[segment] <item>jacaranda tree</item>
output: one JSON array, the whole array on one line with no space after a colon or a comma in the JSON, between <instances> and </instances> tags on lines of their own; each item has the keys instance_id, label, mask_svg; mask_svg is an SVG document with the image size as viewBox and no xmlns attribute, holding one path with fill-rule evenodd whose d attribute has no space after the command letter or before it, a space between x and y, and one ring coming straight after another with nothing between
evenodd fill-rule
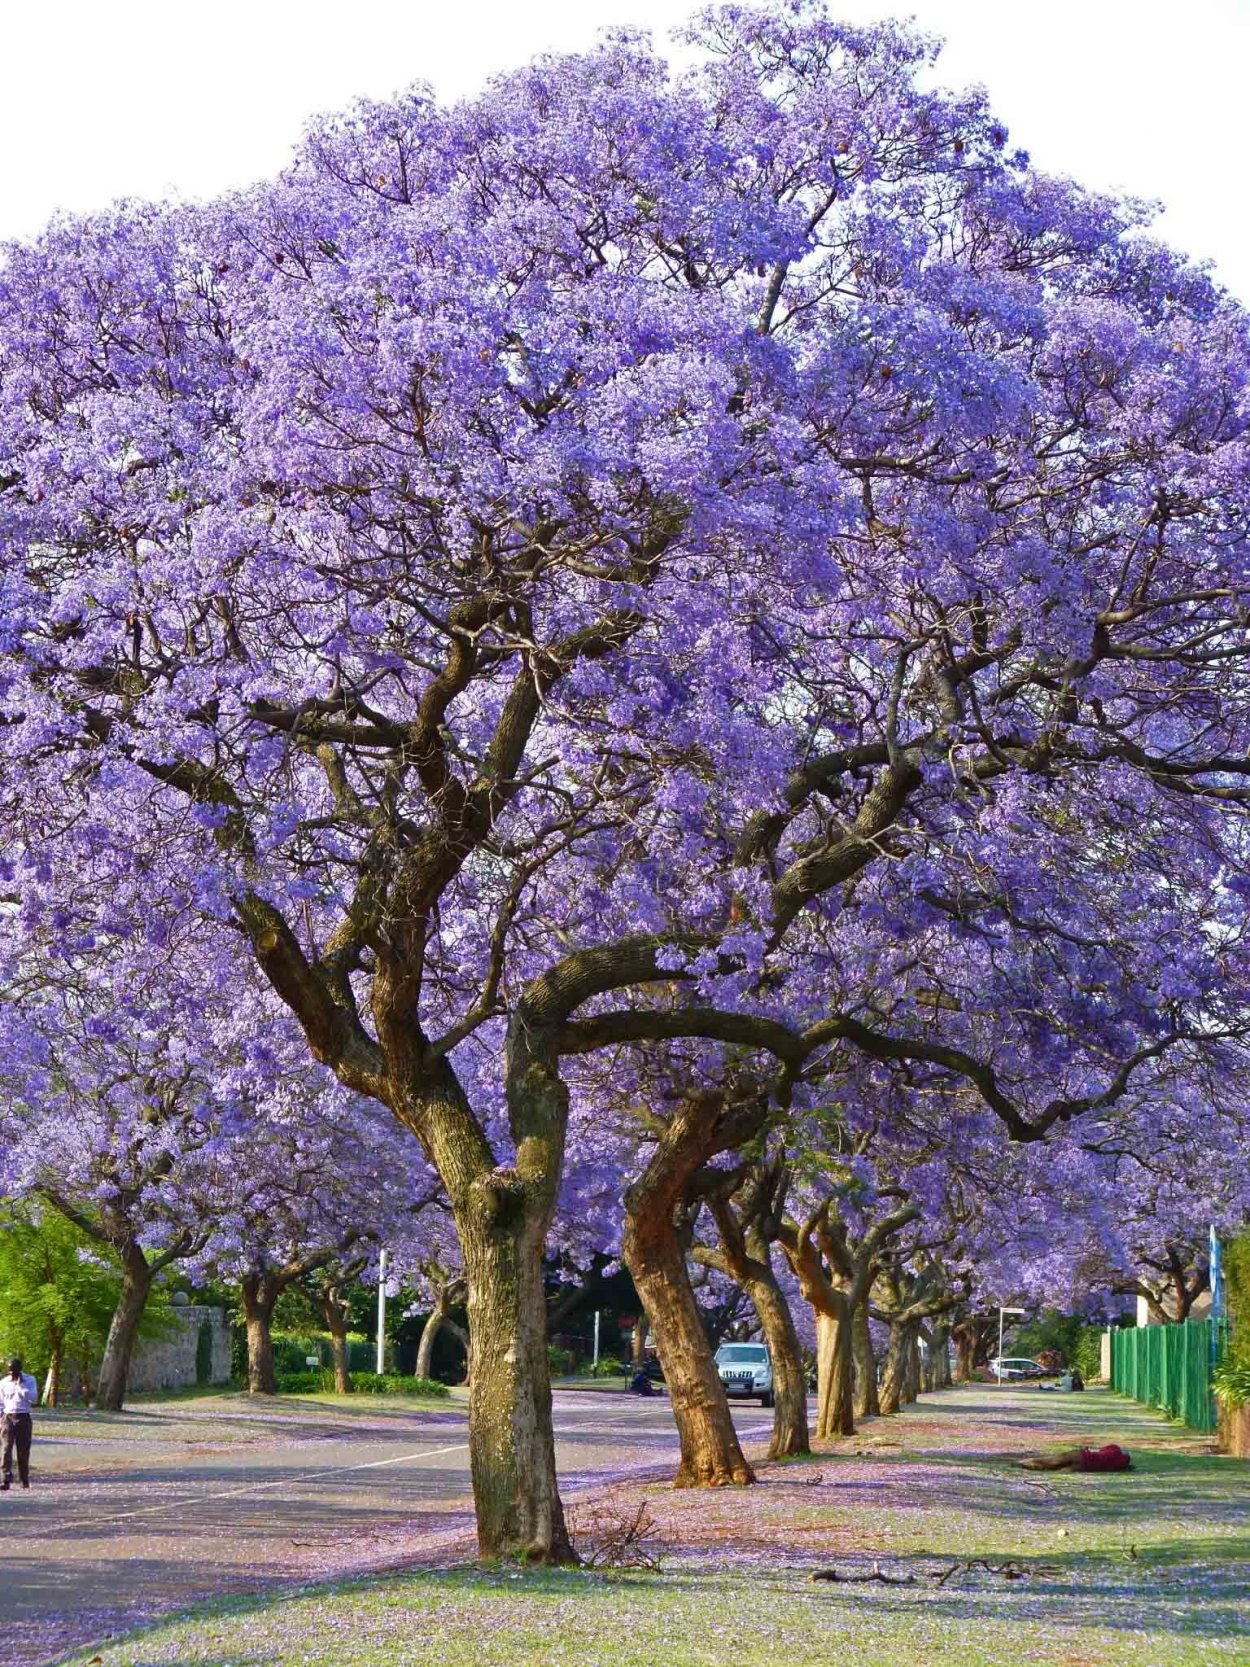
<instances>
[{"instance_id":1,"label":"jacaranda tree","mask_svg":"<svg viewBox=\"0 0 1250 1667\"><path fill-rule=\"evenodd\" d=\"M7 251L0 280L0 714L6 890L56 938L195 923L206 960L250 956L297 1019L314 1057L418 1134L444 1183L462 1245L472 1339L471 1462L483 1552L570 1555L555 1478L540 1258L562 1176L568 1098L563 1056L684 1034L790 1055L842 1045L967 1078L1016 1137L1027 1140L1122 1095L1138 1067L1226 1025L1206 1012L1240 858L1228 822L1246 779L1246 319L1200 275L1141 235L1136 211L1035 173L983 102L919 87L930 48L903 29L848 29L806 5L721 9L699 23L700 63L676 79L643 38L620 35L589 56L541 61L449 110L420 92L319 125L279 180L203 209L125 208ZM968 935L1040 941L1071 1016L1051 1037L1044 1097L1012 1044L984 1053L989 1017L949 997L861 1002L915 920ZM1133 909L1110 926L1139 975L1070 928L1049 876L1084 876L1073 907L1094 909L1096 870L1115 856L1126 888L1147 851ZM1148 964L1152 919L1192 874L1218 903L1207 935Z\"/></svg>"}]
</instances>

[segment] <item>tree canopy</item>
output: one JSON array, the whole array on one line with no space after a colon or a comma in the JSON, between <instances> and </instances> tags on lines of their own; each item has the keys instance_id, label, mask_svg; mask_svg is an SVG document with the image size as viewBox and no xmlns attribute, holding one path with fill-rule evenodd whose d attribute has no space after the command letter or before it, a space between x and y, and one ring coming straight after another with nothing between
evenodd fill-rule
<instances>
[{"instance_id":1,"label":"tree canopy","mask_svg":"<svg viewBox=\"0 0 1250 1667\"><path fill-rule=\"evenodd\" d=\"M0 840L14 929L54 964L120 941L171 947L181 978L211 990L262 977L342 1092L382 1104L419 1139L454 1212L469 1290L474 1474L483 1549L567 1556L551 1438L540 1266L574 1138L594 1160L596 1082L625 1105L683 1075L684 1185L775 1119L835 1098L849 1130L918 1106L959 1161L998 1141L1102 1140L1121 1114L1153 1149L1179 1101L1243 1066L1247 678L1247 316L1200 271L1144 233L1145 211L1036 171L981 95L928 90L932 44L903 25L852 28L803 5L715 8L691 25L694 67L676 74L645 37L625 31L584 56L541 59L449 108L422 90L316 124L281 177L204 207L125 206L7 249L0 272Z\"/></svg>"}]
</instances>

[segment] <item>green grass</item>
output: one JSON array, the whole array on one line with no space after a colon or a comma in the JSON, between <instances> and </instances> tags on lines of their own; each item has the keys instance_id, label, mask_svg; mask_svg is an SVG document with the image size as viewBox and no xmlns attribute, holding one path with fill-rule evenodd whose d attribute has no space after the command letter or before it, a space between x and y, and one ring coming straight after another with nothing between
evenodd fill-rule
<instances>
[{"instance_id":1,"label":"green grass","mask_svg":"<svg viewBox=\"0 0 1250 1667\"><path fill-rule=\"evenodd\" d=\"M187 1385L176 1388L137 1392L127 1396L127 1405L141 1405L225 1398L243 1393L242 1385L237 1382Z\"/></svg>"},{"instance_id":2,"label":"green grass","mask_svg":"<svg viewBox=\"0 0 1250 1667\"><path fill-rule=\"evenodd\" d=\"M304 1596L225 1602L150 1629L123 1643L73 1657L80 1664L99 1654L105 1667L390 1667L434 1661L441 1667L541 1667L566 1662L595 1667L781 1667L816 1667L835 1662L875 1667L924 1667L955 1660L963 1667L1001 1667L1031 1660L1071 1667L1187 1667L1197 1663L1250 1661L1250 1645L1237 1636L1232 1588L1185 1615L1162 1608L1167 1585L1136 1624L1103 1619L1118 1603L1131 1571L1123 1561L1106 1563L1094 1588L1073 1562L1072 1569L1046 1582L1046 1615L1028 1614L1038 1603L986 1578L978 1589L937 1592L865 1587L839 1590L779 1572L755 1571L748 1576L707 1570L649 1576L588 1574L575 1571L448 1571L332 1587ZM1183 1596L1183 1571L1156 1563L1148 1578L1170 1583L1176 1598Z\"/></svg>"},{"instance_id":3,"label":"green grass","mask_svg":"<svg viewBox=\"0 0 1250 1667\"><path fill-rule=\"evenodd\" d=\"M1244 1463L1213 1456L1183 1430L1103 1392L1053 1408L1019 1393L996 1398L969 1391L934 1398L809 1462L769 1468L759 1488L699 1494L634 1483L611 1490L609 1508L624 1513L645 1499L667 1544L660 1573L465 1567L404 1573L211 1604L68 1659L108 1667L552 1667L940 1667L1022 1667L1189 1667L1250 1662L1250 1473ZM1135 1469L1127 1475L1030 1474L1010 1462L1025 1449L1119 1436L1133 1449ZM820 1567L864 1575L875 1565L912 1585L816 1583L810 1577ZM1014 1561L1029 1572L1016 1581L961 1565L977 1557ZM962 1566L941 1588L931 1576L954 1563Z\"/></svg>"},{"instance_id":4,"label":"green grass","mask_svg":"<svg viewBox=\"0 0 1250 1667\"><path fill-rule=\"evenodd\" d=\"M628 1389L630 1379L624 1375L616 1375L609 1377L592 1377L588 1375L571 1375L552 1378L553 1388L590 1392L607 1392L619 1394Z\"/></svg>"}]
</instances>

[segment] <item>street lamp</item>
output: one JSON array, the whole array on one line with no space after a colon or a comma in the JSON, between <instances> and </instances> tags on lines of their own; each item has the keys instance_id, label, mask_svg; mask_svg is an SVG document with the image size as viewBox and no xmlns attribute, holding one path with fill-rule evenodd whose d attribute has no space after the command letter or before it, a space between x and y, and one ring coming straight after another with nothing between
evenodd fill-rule
<instances>
[{"instance_id":1,"label":"street lamp","mask_svg":"<svg viewBox=\"0 0 1250 1667\"><path fill-rule=\"evenodd\" d=\"M1004 1316L1009 1314L1023 1316L1029 1311L1023 1308L999 1305L999 1345L997 1359L997 1380L1000 1388L1005 1381L1003 1375L1003 1354Z\"/></svg>"},{"instance_id":2,"label":"street lamp","mask_svg":"<svg viewBox=\"0 0 1250 1667\"><path fill-rule=\"evenodd\" d=\"M387 1252L383 1248L379 1253L378 1278L376 1359L376 1371L380 1377L385 1369L385 1333Z\"/></svg>"}]
</instances>

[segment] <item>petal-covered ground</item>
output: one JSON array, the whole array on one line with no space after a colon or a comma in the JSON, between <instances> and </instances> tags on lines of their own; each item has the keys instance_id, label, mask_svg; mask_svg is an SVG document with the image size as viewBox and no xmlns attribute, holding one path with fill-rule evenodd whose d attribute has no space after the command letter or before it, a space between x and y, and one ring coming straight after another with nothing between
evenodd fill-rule
<instances>
[{"instance_id":1,"label":"petal-covered ground","mask_svg":"<svg viewBox=\"0 0 1250 1667\"><path fill-rule=\"evenodd\" d=\"M556 1571L448 1566L457 1550L446 1538L415 1547L422 1565L399 1572L220 1601L72 1658L109 1667L388 1667L436 1661L443 1667L528 1667L565 1662L607 1667L812 1667L844 1662L850 1667L996 1667L1035 1662L1064 1667L1174 1667L1197 1663L1250 1663L1250 1474L1245 1463L1213 1455L1206 1441L1102 1390L1072 1397L976 1386L928 1397L898 1418L878 1421L812 1460L763 1468L759 1487L713 1493L675 1492L654 1478L622 1481L579 1499L572 1511L586 1551L636 1525L650 1568ZM1127 1475L1033 1474L1016 1468L1021 1452L1113 1439L1132 1449L1135 1468Z\"/></svg>"}]
</instances>

